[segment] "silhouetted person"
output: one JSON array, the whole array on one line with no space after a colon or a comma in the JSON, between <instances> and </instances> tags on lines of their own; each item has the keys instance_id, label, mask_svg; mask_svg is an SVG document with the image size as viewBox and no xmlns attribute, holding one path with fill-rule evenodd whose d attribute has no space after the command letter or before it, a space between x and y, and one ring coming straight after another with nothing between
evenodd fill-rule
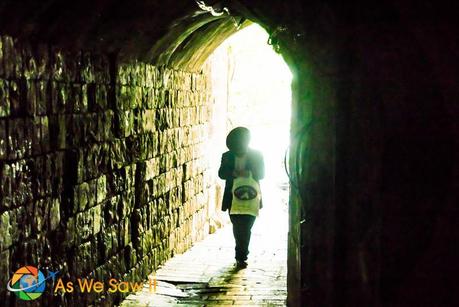
<instances>
[{"instance_id":1,"label":"silhouetted person","mask_svg":"<svg viewBox=\"0 0 459 307\"><path fill-rule=\"evenodd\" d=\"M252 178L259 182L264 176L264 165L262 153L249 148L250 137L250 133L248 129L244 127L238 127L229 132L226 140L226 144L229 150L222 155L220 168L218 174L220 178L226 180L222 206L222 211L226 211L230 212L233 199L233 191L232 191L234 179L238 177L248 177L251 171ZM235 251L235 257L237 262L237 266L244 268L247 266L246 260L249 253L248 249L251 235L251 229L256 218L255 216L247 214L230 214L230 219L233 226L233 232L236 244ZM260 199L260 208L262 208L262 204Z\"/></svg>"}]
</instances>

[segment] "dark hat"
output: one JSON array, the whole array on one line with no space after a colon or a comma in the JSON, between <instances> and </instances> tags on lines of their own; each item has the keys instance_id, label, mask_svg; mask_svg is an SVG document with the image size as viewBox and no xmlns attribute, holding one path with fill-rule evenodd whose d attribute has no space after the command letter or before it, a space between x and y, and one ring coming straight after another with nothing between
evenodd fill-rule
<instances>
[{"instance_id":1,"label":"dark hat","mask_svg":"<svg viewBox=\"0 0 459 307\"><path fill-rule=\"evenodd\" d=\"M237 127L230 131L226 139L226 144L229 150L234 151L238 151L241 149L245 149L247 148L250 141L250 130L244 127Z\"/></svg>"}]
</instances>

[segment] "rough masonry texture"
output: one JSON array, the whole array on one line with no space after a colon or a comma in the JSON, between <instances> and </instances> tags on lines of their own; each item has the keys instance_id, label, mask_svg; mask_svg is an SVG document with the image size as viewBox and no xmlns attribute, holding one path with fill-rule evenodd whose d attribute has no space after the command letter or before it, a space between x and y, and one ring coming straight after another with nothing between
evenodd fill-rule
<instances>
[{"instance_id":1,"label":"rough masonry texture","mask_svg":"<svg viewBox=\"0 0 459 307\"><path fill-rule=\"evenodd\" d=\"M48 45L29 45L4 35L0 41L0 276L1 280L0 299L7 304L13 300L14 294L7 292L5 286L10 275L22 265L32 265L59 271L64 281L87 277L105 281L110 277L125 281L143 281L147 275L175 253L181 253L208 233L208 198L214 179L203 157L211 113L209 86L205 73L188 73L139 63L117 64L116 57L86 52L64 52ZM120 294L85 294L73 293L52 295L52 291L47 291L36 303L44 302L72 306L83 306L100 300L109 305L120 299Z\"/></svg>"}]
</instances>

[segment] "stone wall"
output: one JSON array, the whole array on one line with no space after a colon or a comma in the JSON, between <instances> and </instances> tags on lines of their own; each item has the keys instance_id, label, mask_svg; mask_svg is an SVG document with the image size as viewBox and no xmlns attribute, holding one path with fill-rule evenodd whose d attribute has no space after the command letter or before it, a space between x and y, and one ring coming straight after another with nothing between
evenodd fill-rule
<instances>
[{"instance_id":1,"label":"stone wall","mask_svg":"<svg viewBox=\"0 0 459 307\"><path fill-rule=\"evenodd\" d=\"M199 74L182 72L140 63L118 64L115 56L103 55L86 52L66 52L47 45L29 45L4 35L0 40L0 282L0 300L14 306L15 296L7 291L5 286L14 271L26 264L60 271L59 276L66 280L91 276L105 282L110 276L121 280L140 281L175 253L181 253L208 233L208 200L214 185L214 177L204 158L211 114L210 86L205 72ZM36 303L52 303L71 306L88 304L101 299L108 304L119 299L119 294L101 295L58 294L54 296L48 289Z\"/></svg>"}]
</instances>

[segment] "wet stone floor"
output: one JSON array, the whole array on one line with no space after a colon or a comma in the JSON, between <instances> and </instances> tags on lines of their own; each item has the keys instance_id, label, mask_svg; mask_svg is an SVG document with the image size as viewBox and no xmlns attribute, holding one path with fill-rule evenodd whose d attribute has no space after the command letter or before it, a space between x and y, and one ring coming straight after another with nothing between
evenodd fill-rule
<instances>
[{"instance_id":1,"label":"wet stone floor","mask_svg":"<svg viewBox=\"0 0 459 307\"><path fill-rule=\"evenodd\" d=\"M234 239L232 233L232 225L230 224L210 235L204 240L197 243L184 254L176 255L168 261L152 276L156 276L156 290L151 292L150 282L145 282L143 290L128 296L120 306L124 307L133 306L228 306L232 305L247 306L286 306L287 289L286 285L287 265L287 209L285 204L280 206L278 201L276 205L267 203L262 210L252 229L248 267L244 269L236 269L234 257Z\"/></svg>"}]
</instances>

